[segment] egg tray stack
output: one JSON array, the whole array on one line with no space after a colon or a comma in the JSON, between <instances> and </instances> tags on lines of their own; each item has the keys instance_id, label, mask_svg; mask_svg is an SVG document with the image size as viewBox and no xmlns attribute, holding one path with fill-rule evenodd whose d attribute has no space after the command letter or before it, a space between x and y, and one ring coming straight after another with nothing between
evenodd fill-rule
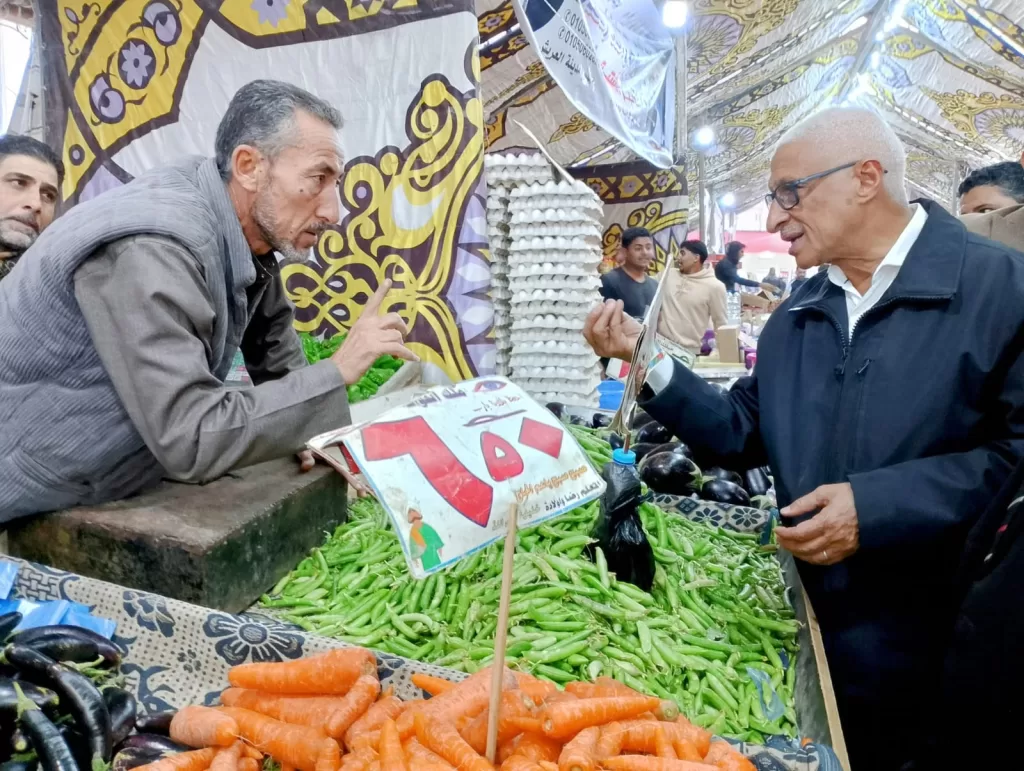
<instances>
[{"instance_id":1,"label":"egg tray stack","mask_svg":"<svg viewBox=\"0 0 1024 771\"><path fill-rule=\"evenodd\" d=\"M511 378L541 403L553 401L584 407L598 407L600 370L598 358L584 341L582 331L587 314L599 300L600 226L601 202L594 192L581 181L546 182L514 188L510 195L510 233L512 240L509 257L512 316Z\"/></svg>"},{"instance_id":2,"label":"egg tray stack","mask_svg":"<svg viewBox=\"0 0 1024 771\"><path fill-rule=\"evenodd\" d=\"M496 349L496 371L498 375L508 376L509 372L511 347L511 294L509 286L509 268L508 257L511 240L509 233L509 189L498 186L489 188L487 199L487 224L491 258L490 266L491 274L491 290L490 295L494 310L494 330Z\"/></svg>"},{"instance_id":3,"label":"egg tray stack","mask_svg":"<svg viewBox=\"0 0 1024 771\"><path fill-rule=\"evenodd\" d=\"M496 347L496 373L503 376L510 376L511 336L511 293L509 283L509 265L508 258L511 239L509 232L509 222L511 215L509 208L510 193L514 188L535 183L545 183L553 180L552 168L541 154L511 154L489 154L484 156L485 173L488 185L487 200L487 221L491 260L491 297L494 309L494 335Z\"/></svg>"}]
</instances>

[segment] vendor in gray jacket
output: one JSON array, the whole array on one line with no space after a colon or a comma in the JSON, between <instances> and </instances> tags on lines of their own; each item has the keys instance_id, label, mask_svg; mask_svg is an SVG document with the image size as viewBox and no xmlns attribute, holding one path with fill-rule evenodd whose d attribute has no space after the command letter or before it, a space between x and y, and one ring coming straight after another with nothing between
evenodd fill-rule
<instances>
[{"instance_id":1,"label":"vendor in gray jacket","mask_svg":"<svg viewBox=\"0 0 1024 771\"><path fill-rule=\"evenodd\" d=\"M165 477L188 482L209 481L232 469L298 452L310 436L350 422L345 385L356 382L380 354L416 358L403 344L405 325L397 315L376 313L390 282L384 281L334 358L307 367L279 276L274 252L300 258L341 215L337 186L342 172L338 111L295 85L256 80L237 91L217 130L215 159L193 158L145 174L127 185L75 207L44 232L0 286L0 523L27 514L129 497ZM239 349L256 387L230 390L223 383Z\"/></svg>"}]
</instances>

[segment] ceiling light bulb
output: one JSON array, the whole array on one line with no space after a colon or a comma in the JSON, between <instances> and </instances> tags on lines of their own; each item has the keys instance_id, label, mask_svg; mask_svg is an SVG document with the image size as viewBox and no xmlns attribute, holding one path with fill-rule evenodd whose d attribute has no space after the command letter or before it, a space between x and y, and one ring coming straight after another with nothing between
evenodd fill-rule
<instances>
[{"instance_id":1,"label":"ceiling light bulb","mask_svg":"<svg viewBox=\"0 0 1024 771\"><path fill-rule=\"evenodd\" d=\"M688 4L686 0L665 0L662 10L662 17L663 23L667 28L676 29L683 27L687 21L688 13Z\"/></svg>"},{"instance_id":2,"label":"ceiling light bulb","mask_svg":"<svg viewBox=\"0 0 1024 771\"><path fill-rule=\"evenodd\" d=\"M703 147L709 147L715 142L715 134L713 129L709 126L705 126L698 129L695 134L695 141L698 146Z\"/></svg>"},{"instance_id":3,"label":"ceiling light bulb","mask_svg":"<svg viewBox=\"0 0 1024 771\"><path fill-rule=\"evenodd\" d=\"M730 192L723 195L720 200L722 207L727 208L733 208L736 204L736 199L735 194Z\"/></svg>"}]
</instances>

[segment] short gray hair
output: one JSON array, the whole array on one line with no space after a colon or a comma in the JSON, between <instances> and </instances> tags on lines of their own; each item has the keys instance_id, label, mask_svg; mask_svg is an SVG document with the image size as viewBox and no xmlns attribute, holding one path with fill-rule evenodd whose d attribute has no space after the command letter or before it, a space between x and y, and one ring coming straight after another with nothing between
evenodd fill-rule
<instances>
[{"instance_id":1,"label":"short gray hair","mask_svg":"<svg viewBox=\"0 0 1024 771\"><path fill-rule=\"evenodd\" d=\"M825 151L826 156L832 158L835 166L854 161L877 160L887 173L884 178L883 185L890 198L895 202L905 206L909 205L906 189L906 151L901 141L882 116L870 109L833 107L824 109L806 118L789 130L779 141L778 147L798 141L806 142Z\"/></svg>"},{"instance_id":2,"label":"short gray hair","mask_svg":"<svg viewBox=\"0 0 1024 771\"><path fill-rule=\"evenodd\" d=\"M340 131L343 121L339 111L323 100L293 84L272 80L255 80L245 85L236 92L218 126L215 142L215 159L222 179L229 181L232 174L231 161L234 150L241 145L251 145L271 159L291 145L290 130L293 126L297 111L305 112Z\"/></svg>"}]
</instances>

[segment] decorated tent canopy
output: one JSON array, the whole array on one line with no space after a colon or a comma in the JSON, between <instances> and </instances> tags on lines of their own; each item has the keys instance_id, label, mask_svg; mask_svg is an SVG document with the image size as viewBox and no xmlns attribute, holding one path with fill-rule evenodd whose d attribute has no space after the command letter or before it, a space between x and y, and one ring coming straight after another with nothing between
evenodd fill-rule
<instances>
[{"instance_id":1,"label":"decorated tent canopy","mask_svg":"<svg viewBox=\"0 0 1024 771\"><path fill-rule=\"evenodd\" d=\"M1017 157L1024 148L1024 2L1006 0L696 0L688 32L687 99L688 125L714 127L717 139L707 156L706 181L718 191L735 193L739 210L763 196L772 148L784 131L814 110L833 104L862 104L880 110L900 134L908 149L910 182L915 191L952 207L955 186L967 169ZM545 71L520 30L509 0L478 0L488 150L496 151L529 144L511 122L514 117L538 131L560 163L583 166L634 160L633 154L571 106ZM690 190L697 186L693 164L689 164Z\"/></svg>"}]
</instances>

